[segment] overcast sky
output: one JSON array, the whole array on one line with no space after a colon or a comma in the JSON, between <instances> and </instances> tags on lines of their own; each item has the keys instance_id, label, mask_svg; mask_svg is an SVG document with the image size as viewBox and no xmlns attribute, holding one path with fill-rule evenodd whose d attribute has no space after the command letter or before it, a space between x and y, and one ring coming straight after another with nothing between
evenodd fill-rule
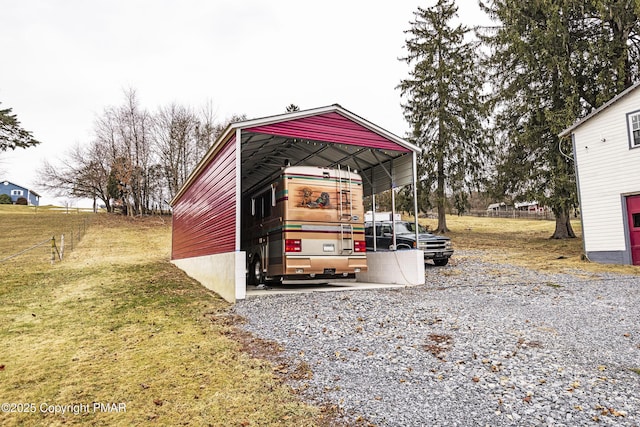
<instances>
[{"instance_id":1,"label":"overcast sky","mask_svg":"<svg viewBox=\"0 0 640 427\"><path fill-rule=\"evenodd\" d=\"M45 158L54 163L73 145L91 140L94 121L106 108L124 103L124 90L135 89L142 107L152 111L175 102L195 109L211 103L220 122L233 114L246 114L249 119L284 113L287 105L293 103L304 109L337 104L403 138L408 128L403 118L399 91L395 88L407 75L408 67L397 59L404 55L405 33L418 6L429 7L436 1L400 0L389 1L333 0L310 2L295 0L31 0L13 1L3 0L0 15L0 96L1 108L12 108L24 128L32 132L42 145L0 154L0 179L29 187L42 195L41 204L55 203L52 195L38 189L36 172ZM488 23L474 0L458 0L460 18L468 26Z\"/></svg>"}]
</instances>

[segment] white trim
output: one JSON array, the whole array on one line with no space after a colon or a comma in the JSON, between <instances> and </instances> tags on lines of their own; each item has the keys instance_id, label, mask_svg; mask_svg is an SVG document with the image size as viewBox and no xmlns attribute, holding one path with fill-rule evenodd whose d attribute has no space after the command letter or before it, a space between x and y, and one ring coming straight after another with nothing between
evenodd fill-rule
<instances>
[{"instance_id":1,"label":"white trim","mask_svg":"<svg viewBox=\"0 0 640 427\"><path fill-rule=\"evenodd\" d=\"M235 166L236 177L235 181L236 189L236 234L235 251L241 251L241 217L241 130L239 127L236 131L235 152Z\"/></svg>"},{"instance_id":2,"label":"white trim","mask_svg":"<svg viewBox=\"0 0 640 427\"><path fill-rule=\"evenodd\" d=\"M414 210L415 227L416 231L415 234L416 242L419 242L419 234L418 211L417 186L417 153L413 151L412 156L413 156L412 163L412 184L413 188Z\"/></svg>"},{"instance_id":3,"label":"white trim","mask_svg":"<svg viewBox=\"0 0 640 427\"><path fill-rule=\"evenodd\" d=\"M184 193L191 185L193 182L199 175L205 167L209 164L209 160L213 158L219 151L229 140L218 138L210 148L202 159L198 163L178 192L169 203L172 207ZM225 136L227 133L225 131Z\"/></svg>"},{"instance_id":4,"label":"white trim","mask_svg":"<svg viewBox=\"0 0 640 427\"><path fill-rule=\"evenodd\" d=\"M334 112L335 112L386 138L404 148L408 149L413 152L421 153L422 149L387 131L343 108L337 104L306 110L298 111L272 116L231 123L214 142L210 148L192 172L186 181L170 203L173 206L203 169L215 155L218 151L220 147L224 145L234 133L238 135L237 131L259 126L264 126L282 122ZM241 141L236 141L237 146L241 151Z\"/></svg>"},{"instance_id":5,"label":"white trim","mask_svg":"<svg viewBox=\"0 0 640 427\"><path fill-rule=\"evenodd\" d=\"M640 131L640 110L636 110L626 114L627 120L627 126L629 142L629 146L631 149L640 148L640 139L637 144L635 141L634 134L633 118L637 118L636 124L637 128L636 131Z\"/></svg>"},{"instance_id":6,"label":"white trim","mask_svg":"<svg viewBox=\"0 0 640 427\"><path fill-rule=\"evenodd\" d=\"M338 113L359 124L375 133L379 134L405 148L415 151L420 152L420 148L408 142L394 134L345 109L338 104L332 105L277 115L243 121L230 124L223 134L224 135L233 128L239 128L244 129L261 126L265 126L277 123L299 119L334 112Z\"/></svg>"},{"instance_id":7,"label":"white trim","mask_svg":"<svg viewBox=\"0 0 640 427\"><path fill-rule=\"evenodd\" d=\"M625 90L589 114L558 134L559 137L563 137L567 136L593 117L601 112L632 92L640 87L640 81Z\"/></svg>"}]
</instances>

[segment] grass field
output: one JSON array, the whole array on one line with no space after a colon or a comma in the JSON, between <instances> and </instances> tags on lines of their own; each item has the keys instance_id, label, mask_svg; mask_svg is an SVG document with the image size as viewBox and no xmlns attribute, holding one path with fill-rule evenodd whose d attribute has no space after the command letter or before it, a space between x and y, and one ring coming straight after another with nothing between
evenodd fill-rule
<instances>
[{"instance_id":1,"label":"grass field","mask_svg":"<svg viewBox=\"0 0 640 427\"><path fill-rule=\"evenodd\" d=\"M593 272L616 272L626 274L640 274L640 268L626 265L609 265L594 263L583 259L583 246L580 221L576 220L571 223L578 238L562 240L550 239L555 229L555 222L546 220L512 219L460 216L447 216L447 223L451 231L448 235L454 243L454 249L483 250L483 258L524 266L543 271L570 272L577 269ZM431 229L436 229L437 220L428 219L419 221Z\"/></svg>"},{"instance_id":2,"label":"grass field","mask_svg":"<svg viewBox=\"0 0 640 427\"><path fill-rule=\"evenodd\" d=\"M329 425L332 411L303 404L280 379L283 372L313 375L306 367L289 367L251 356L249 339L241 336L228 312L230 305L169 264L170 220L157 217L132 219L104 214L86 214L4 207L0 209L1 230L0 259L59 234L86 225L88 231L66 253L64 261L50 264L50 248L44 246L0 264L0 402L16 403L15 409L35 411L31 413L0 412L0 425L145 425L151 422L162 425L269 426ZM456 249L481 249L477 256L517 263L540 269L614 271L637 274L638 267L601 265L581 261L582 240L550 241L554 222L460 217L448 218ZM257 342L255 348L277 354L277 348ZM107 412L102 409L123 409L127 412ZM65 407L67 413L52 413Z\"/></svg>"},{"instance_id":3,"label":"grass field","mask_svg":"<svg viewBox=\"0 0 640 427\"><path fill-rule=\"evenodd\" d=\"M242 350L227 314L228 304L189 278L168 262L170 242L170 222L158 218L130 219L108 215L92 215L90 226L82 240L63 262L51 266L46 256L24 255L1 264L2 277L0 291L0 403L9 402L33 412L25 413L0 412L0 425L146 425L152 422L161 425L257 426L262 425L317 425L323 423L321 409L301 404L287 387L282 385L270 363L252 357ZM17 250L15 242L28 243L46 239L54 228L67 226L82 218L53 213L24 214L4 211L0 216L3 231L12 230L15 235L8 249L2 239L0 254ZM94 412L93 402L115 408L127 407L125 412ZM66 407L66 414L50 412ZM22 221L31 227L19 227ZM89 405L87 410L77 404Z\"/></svg>"},{"instance_id":4,"label":"grass field","mask_svg":"<svg viewBox=\"0 0 640 427\"><path fill-rule=\"evenodd\" d=\"M0 246L0 260L36 245L48 241L37 250L28 252L19 258L21 263L39 262L44 260L51 261L51 238L55 236L56 244L60 245L61 234L65 235L67 249L71 250L74 243L78 241L88 225L91 216L74 214L63 214L58 211L46 208L40 208L12 205L0 205L0 229L2 233L2 242Z\"/></svg>"}]
</instances>

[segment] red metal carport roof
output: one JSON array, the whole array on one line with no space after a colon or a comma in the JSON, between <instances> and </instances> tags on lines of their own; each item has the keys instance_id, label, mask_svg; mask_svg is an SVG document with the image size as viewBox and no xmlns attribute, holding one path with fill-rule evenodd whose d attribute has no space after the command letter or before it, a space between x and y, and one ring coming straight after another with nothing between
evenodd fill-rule
<instances>
[{"instance_id":1,"label":"red metal carport roof","mask_svg":"<svg viewBox=\"0 0 640 427\"><path fill-rule=\"evenodd\" d=\"M276 177L285 164L348 168L358 171L363 177L365 194L379 193L395 186L411 184L413 176L413 153L421 152L418 147L343 108L338 104L239 122L230 124L216 141L171 203L176 203L215 155L219 146L235 136L240 142L240 180L242 193L249 191Z\"/></svg>"}]
</instances>

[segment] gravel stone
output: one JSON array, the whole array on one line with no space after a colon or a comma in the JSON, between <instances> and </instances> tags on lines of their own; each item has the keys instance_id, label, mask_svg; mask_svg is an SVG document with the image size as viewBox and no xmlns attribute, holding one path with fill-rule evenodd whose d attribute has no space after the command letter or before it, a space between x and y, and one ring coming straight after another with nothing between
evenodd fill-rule
<instances>
[{"instance_id":1,"label":"gravel stone","mask_svg":"<svg viewBox=\"0 0 640 427\"><path fill-rule=\"evenodd\" d=\"M579 271L563 274L542 273L517 266L484 261L480 251L456 251L456 260L445 267L427 267L427 285L395 289L260 296L238 302L233 310L248 321L241 327L260 337L280 343L293 365L305 363L313 373L312 377L291 383L308 402L337 404L344 412L344 423L354 423L359 417L379 426L511 426L640 425L640 375L632 370L640 369L640 277Z\"/></svg>"}]
</instances>

